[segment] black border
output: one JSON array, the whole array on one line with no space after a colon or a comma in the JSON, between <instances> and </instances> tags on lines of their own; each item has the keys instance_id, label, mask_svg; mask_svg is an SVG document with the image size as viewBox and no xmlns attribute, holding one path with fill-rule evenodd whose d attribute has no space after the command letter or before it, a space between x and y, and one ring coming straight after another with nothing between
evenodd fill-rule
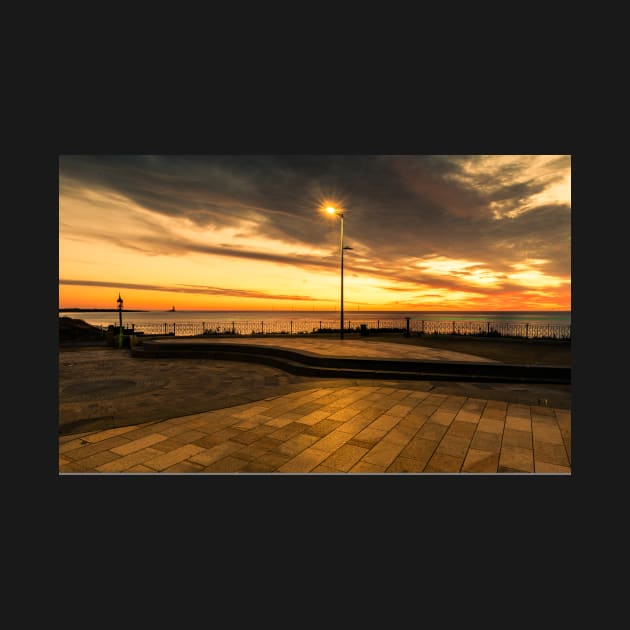
<instances>
[{"instance_id":1,"label":"black border","mask_svg":"<svg viewBox=\"0 0 630 630\"><path fill-rule=\"evenodd\" d=\"M227 100L224 92L208 98L150 93L134 99L103 97L94 87L76 95L57 106L49 145L39 156L40 177L33 203L40 209L38 229L47 261L57 259L58 155L63 154L206 153L257 154L432 154L553 153L573 155L574 176L585 177L575 154L574 132L565 97L515 103L506 95L479 101L469 95L426 93L414 96L395 91L361 94L338 100L319 92L282 95L272 100L264 93L241 90ZM47 263L36 269L44 288L36 292L34 310L45 301L51 318L29 323L29 329L41 331L37 346L45 356L34 377L39 383L32 418L37 420L37 441L42 438L41 426L46 425L44 453L28 466L40 465L66 522L86 522L103 534L116 528L117 518L133 527L157 522L162 533L166 525L184 533L189 525L206 516L215 528L236 523L315 526L322 526L330 535L351 523L375 535L384 520L387 531L409 532L412 523L431 527L458 523L462 530L482 534L481 524L499 531L507 522L521 532L539 521L558 525L570 508L575 483L583 474L585 452L580 453L580 428L574 427L573 475L524 477L508 475L480 476L287 476L273 479L266 476L157 476L57 476L56 388L58 279L55 266ZM573 285L574 381L573 423L579 422L588 403L583 387L587 378L581 357L584 349L584 301L577 298L578 282ZM574 245L582 211L578 202L572 213ZM578 268L575 244L573 270Z\"/></svg>"}]
</instances>

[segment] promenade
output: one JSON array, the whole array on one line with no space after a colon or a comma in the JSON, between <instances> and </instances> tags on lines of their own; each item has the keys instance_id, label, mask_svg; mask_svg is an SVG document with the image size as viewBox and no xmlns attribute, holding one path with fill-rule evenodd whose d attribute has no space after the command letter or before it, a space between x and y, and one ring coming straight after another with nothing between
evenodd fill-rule
<instances>
[{"instance_id":1,"label":"promenade","mask_svg":"<svg viewBox=\"0 0 630 630\"><path fill-rule=\"evenodd\" d=\"M78 347L59 350L59 473L66 474L438 474L569 474L571 470L571 418L570 385L517 382L510 383L415 379L353 378L323 378L292 373L271 365L200 357L134 357L129 349ZM497 364L479 356L419 346L358 340L290 338L256 339L254 344L304 352L311 356L374 360L425 361ZM245 340L215 340L211 343L248 344ZM185 344L185 340L173 339L170 344Z\"/></svg>"}]
</instances>

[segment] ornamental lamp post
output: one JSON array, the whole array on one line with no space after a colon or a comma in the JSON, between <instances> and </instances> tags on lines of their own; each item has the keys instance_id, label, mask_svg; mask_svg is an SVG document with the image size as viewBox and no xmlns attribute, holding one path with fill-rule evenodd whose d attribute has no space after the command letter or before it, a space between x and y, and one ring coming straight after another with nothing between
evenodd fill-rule
<instances>
[{"instance_id":1,"label":"ornamental lamp post","mask_svg":"<svg viewBox=\"0 0 630 630\"><path fill-rule=\"evenodd\" d=\"M123 331L122 316L123 300L119 294L118 299L117 299L119 315L119 326L118 347L122 349L123 341Z\"/></svg>"}]
</instances>

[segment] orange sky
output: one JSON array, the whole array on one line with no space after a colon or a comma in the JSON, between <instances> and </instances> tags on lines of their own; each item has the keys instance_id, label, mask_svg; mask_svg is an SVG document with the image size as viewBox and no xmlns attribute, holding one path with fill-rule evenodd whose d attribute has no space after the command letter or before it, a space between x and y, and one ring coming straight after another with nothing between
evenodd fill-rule
<instances>
[{"instance_id":1,"label":"orange sky","mask_svg":"<svg viewBox=\"0 0 630 630\"><path fill-rule=\"evenodd\" d=\"M570 156L225 156L125 156L119 157L61 156L59 211L59 308L114 308L120 291L127 309L176 310L338 310L340 294L339 244L341 220L322 211L329 203L344 211L344 244L353 248L344 254L344 305L349 310L571 310Z\"/></svg>"}]
</instances>

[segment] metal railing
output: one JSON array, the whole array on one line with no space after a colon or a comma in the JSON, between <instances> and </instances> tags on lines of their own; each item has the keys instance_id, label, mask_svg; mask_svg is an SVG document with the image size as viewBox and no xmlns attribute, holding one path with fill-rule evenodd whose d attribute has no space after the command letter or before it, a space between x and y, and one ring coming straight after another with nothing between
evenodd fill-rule
<instances>
[{"instance_id":1,"label":"metal railing","mask_svg":"<svg viewBox=\"0 0 630 630\"><path fill-rule=\"evenodd\" d=\"M396 333L420 335L460 335L490 337L512 337L534 339L548 339L571 340L571 326L562 324L527 323L498 321L452 321L418 320L409 318L399 319L357 319L344 322L344 331L352 332L383 333ZM339 332L339 319L315 320L301 320L269 320L231 321L227 320L207 322L135 323L125 330L135 334L185 336L245 336L268 335L298 335L332 333Z\"/></svg>"}]
</instances>

